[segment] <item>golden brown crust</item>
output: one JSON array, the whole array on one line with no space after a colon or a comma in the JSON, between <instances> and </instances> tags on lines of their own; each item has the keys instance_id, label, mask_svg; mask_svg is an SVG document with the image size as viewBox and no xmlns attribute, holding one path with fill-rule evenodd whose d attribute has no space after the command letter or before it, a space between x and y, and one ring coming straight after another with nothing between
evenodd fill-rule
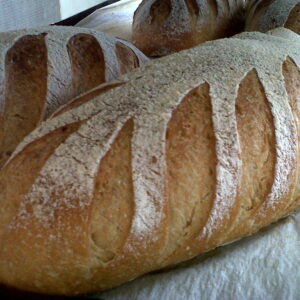
<instances>
[{"instance_id":1,"label":"golden brown crust","mask_svg":"<svg viewBox=\"0 0 300 300\"><path fill-rule=\"evenodd\" d=\"M206 251L254 232L286 215L299 205L299 121L298 117L300 49L300 37L287 29L279 29L268 35L259 33L245 33L234 38L221 40L160 59L121 78L122 84L99 95L73 108L46 121L26 138L0 173L0 245L0 282L27 290L53 294L71 295L107 289L151 271L186 260Z\"/></svg>"},{"instance_id":2,"label":"golden brown crust","mask_svg":"<svg viewBox=\"0 0 300 300\"><path fill-rule=\"evenodd\" d=\"M5 111L0 113L0 168L11 154L19 141L34 128L31 124L39 124L44 113L44 102L47 92L47 82L44 80L47 76L47 51L43 34L36 36L28 35L18 40L14 45L6 54L5 63L6 76L5 91Z\"/></svg>"},{"instance_id":3,"label":"golden brown crust","mask_svg":"<svg viewBox=\"0 0 300 300\"><path fill-rule=\"evenodd\" d=\"M298 100L300 96L300 84L299 86L300 73L299 69L295 63L289 58L284 62L283 67L283 73L285 81L285 85L289 96L289 102L295 117L296 124L298 129L298 141L300 141L300 130L299 132L300 124L300 104ZM294 193L295 201L288 204L286 208L284 209L283 213L287 214L289 210L298 207L300 203L300 184L296 184ZM300 170L300 164L298 163L297 167L297 176L298 178L297 183L299 182ZM300 150L298 153L298 162L300 162Z\"/></svg>"},{"instance_id":4,"label":"golden brown crust","mask_svg":"<svg viewBox=\"0 0 300 300\"><path fill-rule=\"evenodd\" d=\"M37 259L45 273L48 269L60 257L62 252L58 249L47 249L47 238L51 240L51 232L48 231L46 240L42 242L38 234L47 230L46 228L39 228L39 225L33 220L29 227L25 228L21 228L6 227L3 225L8 223L13 224L16 217L19 204L34 182L35 178L58 145L62 142L73 132L79 128L80 122L62 127L50 134L42 140L38 140L25 149L23 153L14 161L19 167L16 169L11 165L4 169L7 177L1 172L0 178L1 186L0 199L12 199L1 206L1 210L6 212L2 217L0 223L1 229L0 234L1 240L5 239L9 243L3 247L1 255L7 256L11 263L7 265L1 260L1 270L8 276L2 279L2 283L11 284L11 280L18 282L15 286L25 290L32 290L31 284L24 279L36 280L37 270L31 263L38 252L42 252L43 246L46 250L46 255L42 255ZM15 241L20 239L25 247L22 251L19 247L13 247ZM24 251L28 252L26 259L27 263L25 268L21 267L24 260ZM7 188L10 181L15 181L13 190ZM41 243L39 247L35 247L37 238ZM81 243L74 248L80 251ZM52 226L54 231L58 224ZM67 280L68 274L65 274L65 280ZM26 207L32 211L33 207ZM56 215L57 221L60 216ZM38 211L33 212L38 215ZM51 274L49 281L51 283Z\"/></svg>"},{"instance_id":5,"label":"golden brown crust","mask_svg":"<svg viewBox=\"0 0 300 300\"><path fill-rule=\"evenodd\" d=\"M168 200L170 207L169 236L168 247L165 251L166 256L172 255L175 250L186 249L189 240L199 233L199 229L203 228L208 219L214 197L216 185L216 169L217 159L215 151L215 139L212 120L211 100L209 94L209 88L208 84L204 84L190 92L174 112L167 131L167 150L166 150L168 174Z\"/></svg>"},{"instance_id":6,"label":"golden brown crust","mask_svg":"<svg viewBox=\"0 0 300 300\"><path fill-rule=\"evenodd\" d=\"M96 38L90 35L86 34L77 34L72 37L68 42L67 47L72 69L73 87L77 95L78 95L91 89L100 84L105 82L105 61L104 57L103 52L99 43Z\"/></svg>"},{"instance_id":7,"label":"golden brown crust","mask_svg":"<svg viewBox=\"0 0 300 300\"><path fill-rule=\"evenodd\" d=\"M95 179L95 192L94 190L92 213L93 214L91 226L91 238L95 246L95 253L105 251L107 254L100 253L99 260L106 263L112 260L115 256L123 247L130 230L132 216L134 209L134 205L133 201L134 197L131 166L130 167L131 149L131 141L133 129L133 123L131 119L123 128L99 167L98 173Z\"/></svg>"},{"instance_id":8,"label":"golden brown crust","mask_svg":"<svg viewBox=\"0 0 300 300\"><path fill-rule=\"evenodd\" d=\"M181 0L177 1L171 0L144 0L139 6L135 12L133 22L133 43L146 54L150 56L161 56L193 47L206 41L227 37L231 36L242 31L243 25L244 1L240 0L236 1L232 0L217 1L213 0Z\"/></svg>"},{"instance_id":9,"label":"golden brown crust","mask_svg":"<svg viewBox=\"0 0 300 300\"><path fill-rule=\"evenodd\" d=\"M227 240L233 240L239 237L243 227L244 221L252 217L266 200L271 191L275 174L276 150L275 127L270 105L266 97L264 89L255 71L251 71L240 85L236 106L238 130L241 144L242 174L238 192L237 205L237 213L231 225L228 229L229 233L225 236ZM251 186L247 183L251 182Z\"/></svg>"},{"instance_id":10,"label":"golden brown crust","mask_svg":"<svg viewBox=\"0 0 300 300\"><path fill-rule=\"evenodd\" d=\"M204 197L199 197L201 192L197 193L199 202L201 206L198 213L194 218L198 221L205 216L204 224L197 226L195 231L189 233L190 237L185 233L188 238L184 244L177 248L175 252L167 259L166 264L175 264L181 261L188 251L192 257L198 251L204 252L214 248L218 245L237 239L241 236L243 222L253 216L257 210L265 201L271 190L274 178L276 153L275 148L276 144L272 114L262 86L255 71L251 71L240 84L238 95L236 102L237 128L239 134L241 149L242 170L235 207L231 213L231 217L228 221L223 223L222 229L210 239L202 240L198 238L207 220L209 213L202 205L209 205L208 208L212 206L208 200L214 198L215 186L216 182L213 176L216 164L216 158L210 158L205 164L206 167L210 165L206 171L211 173L209 176L194 177L196 167L200 167L203 161L203 157L208 154L206 150L200 153L196 157L197 160L188 169L180 168L180 170L188 170L194 180L198 178L205 178L206 182L199 182L200 187L208 190ZM207 138L210 146L214 146L212 137L204 131L200 131L202 136ZM198 97L197 101L211 101L208 92L205 100ZM182 185L193 189L196 183ZM198 141L199 134L191 137ZM194 145L190 139L187 143L190 146ZM251 225L246 228L252 232ZM178 220L172 225L176 227ZM179 205L173 205L176 210ZM186 231L176 229L181 233ZM179 182L184 182L182 177ZM187 217L183 220L190 220ZM187 115L185 119L190 119ZM171 169L176 171L176 167Z\"/></svg>"},{"instance_id":11,"label":"golden brown crust","mask_svg":"<svg viewBox=\"0 0 300 300\"><path fill-rule=\"evenodd\" d=\"M131 71L135 68L139 66L139 63L137 58L134 54L132 50L125 45L120 42L117 42L116 45L116 54L120 63L120 74L124 74Z\"/></svg>"},{"instance_id":12,"label":"golden brown crust","mask_svg":"<svg viewBox=\"0 0 300 300\"><path fill-rule=\"evenodd\" d=\"M300 4L298 0L250 0L248 3L246 20L245 29L247 31L255 31L266 32L269 30L279 27L284 27L294 31L299 34L300 32Z\"/></svg>"},{"instance_id":13,"label":"golden brown crust","mask_svg":"<svg viewBox=\"0 0 300 300\"><path fill-rule=\"evenodd\" d=\"M284 27L288 28L288 29L292 30L297 33L300 34L300 3L298 3L292 10L289 15Z\"/></svg>"},{"instance_id":14,"label":"golden brown crust","mask_svg":"<svg viewBox=\"0 0 300 300\"><path fill-rule=\"evenodd\" d=\"M103 83L111 80L143 64L148 59L137 49L128 43L96 31L78 28L56 27L44 27L39 29L7 32L0 34L0 92L0 169L14 150L18 143L42 121L46 119L61 106L77 96Z\"/></svg>"}]
</instances>

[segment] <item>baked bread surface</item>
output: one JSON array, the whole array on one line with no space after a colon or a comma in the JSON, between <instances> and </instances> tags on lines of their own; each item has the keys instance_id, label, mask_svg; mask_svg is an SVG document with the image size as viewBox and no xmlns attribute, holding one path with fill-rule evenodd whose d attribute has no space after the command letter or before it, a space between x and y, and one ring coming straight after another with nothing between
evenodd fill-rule
<instances>
[{"instance_id":1,"label":"baked bread surface","mask_svg":"<svg viewBox=\"0 0 300 300\"><path fill-rule=\"evenodd\" d=\"M25 290L54 294L72 295L108 289L148 272L176 264L221 245L253 233L285 216L299 206L299 93L300 37L288 29L278 29L268 34L256 33L244 33L233 38L215 41L152 62L120 79L114 87L93 98L88 97L70 108L44 122L21 143L0 173L0 282Z\"/></svg>"},{"instance_id":2,"label":"baked bread surface","mask_svg":"<svg viewBox=\"0 0 300 300\"><path fill-rule=\"evenodd\" d=\"M130 43L115 38L109 35L92 30L77 28L57 26L49 26L40 28L5 32L0 33L0 168L2 167L20 141L28 134L41 122L49 117L55 110L75 97L95 87L100 84L111 80L143 64L148 61L145 55Z\"/></svg>"},{"instance_id":3,"label":"baked bread surface","mask_svg":"<svg viewBox=\"0 0 300 300\"><path fill-rule=\"evenodd\" d=\"M132 40L134 44L146 54L150 56L161 56L165 55L195 46L203 42L231 36L242 31L244 26L244 16L245 0L144 0L139 6L134 14L132 29Z\"/></svg>"},{"instance_id":4,"label":"baked bread surface","mask_svg":"<svg viewBox=\"0 0 300 300\"><path fill-rule=\"evenodd\" d=\"M294 31L300 35L300 0L250 0L248 1L245 28L246 31L255 31L266 32L269 30L279 27L284 27Z\"/></svg>"}]
</instances>

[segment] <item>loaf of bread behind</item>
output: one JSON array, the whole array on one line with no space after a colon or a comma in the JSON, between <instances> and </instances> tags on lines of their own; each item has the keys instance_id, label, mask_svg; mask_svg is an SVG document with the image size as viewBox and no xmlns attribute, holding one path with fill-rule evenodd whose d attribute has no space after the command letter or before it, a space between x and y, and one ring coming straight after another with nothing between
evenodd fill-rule
<instances>
[{"instance_id":1,"label":"loaf of bread behind","mask_svg":"<svg viewBox=\"0 0 300 300\"><path fill-rule=\"evenodd\" d=\"M218 1L212 0L143 0L135 12L133 22L133 35L132 39L134 44L145 53L150 56L161 56L192 47L204 42L212 40L231 36L242 31L244 24L244 0L222 0Z\"/></svg>"},{"instance_id":2,"label":"loaf of bread behind","mask_svg":"<svg viewBox=\"0 0 300 300\"><path fill-rule=\"evenodd\" d=\"M269 30L279 27L285 27L299 34L300 34L300 0L249 0L247 10L245 30L248 31L255 31L266 32Z\"/></svg>"},{"instance_id":3,"label":"loaf of bread behind","mask_svg":"<svg viewBox=\"0 0 300 300\"><path fill-rule=\"evenodd\" d=\"M253 233L293 211L300 204L299 161L300 37L291 31L280 29L269 34L257 33L245 33L230 39L219 40L154 61L120 79L117 86L93 98L82 99L70 108L43 123L20 144L13 156L0 172L0 282L26 290L52 294L72 295L108 289L148 272L181 262L216 247Z\"/></svg>"},{"instance_id":4,"label":"loaf of bread behind","mask_svg":"<svg viewBox=\"0 0 300 300\"><path fill-rule=\"evenodd\" d=\"M100 84L111 80L145 63L147 59L137 48L127 42L116 39L111 36L96 31L78 28L51 26L37 29L14 31L0 33L0 169L20 141L43 120L44 120L59 107L78 95Z\"/></svg>"}]
</instances>

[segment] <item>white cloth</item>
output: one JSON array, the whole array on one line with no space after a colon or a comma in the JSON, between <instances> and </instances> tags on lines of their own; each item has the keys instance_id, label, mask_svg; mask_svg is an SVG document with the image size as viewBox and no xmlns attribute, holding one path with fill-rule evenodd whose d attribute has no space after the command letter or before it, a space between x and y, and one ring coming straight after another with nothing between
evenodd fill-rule
<instances>
[{"instance_id":1,"label":"white cloth","mask_svg":"<svg viewBox=\"0 0 300 300\"><path fill-rule=\"evenodd\" d=\"M95 295L95 299L124 300L215 300L300 300L300 212L285 219L250 237L245 238L232 244L219 248L203 261L167 272L158 274L149 274L107 292Z\"/></svg>"},{"instance_id":2,"label":"white cloth","mask_svg":"<svg viewBox=\"0 0 300 300\"><path fill-rule=\"evenodd\" d=\"M84 19L75 25L79 27L92 28L112 35L126 40L131 41L132 33L132 25L133 15L141 0L123 0L113 4L97 10L93 13Z\"/></svg>"}]
</instances>

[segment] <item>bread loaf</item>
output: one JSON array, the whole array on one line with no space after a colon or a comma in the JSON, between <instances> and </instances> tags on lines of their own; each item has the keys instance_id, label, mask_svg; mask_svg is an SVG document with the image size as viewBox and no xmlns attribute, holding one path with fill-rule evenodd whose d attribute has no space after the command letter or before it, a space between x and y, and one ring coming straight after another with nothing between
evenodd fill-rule
<instances>
[{"instance_id":1,"label":"bread loaf","mask_svg":"<svg viewBox=\"0 0 300 300\"><path fill-rule=\"evenodd\" d=\"M299 206L300 187L299 180L299 153L300 36L286 29L278 29L269 34L257 33L244 33L233 38L215 41L152 62L121 78L114 87L91 99L83 100L46 121L23 140L0 173L0 283L26 290L52 294L72 295L108 289L148 272L176 264L221 245L249 235L285 216Z\"/></svg>"},{"instance_id":2,"label":"bread loaf","mask_svg":"<svg viewBox=\"0 0 300 300\"><path fill-rule=\"evenodd\" d=\"M203 42L220 38L231 36L242 31L244 23L244 0L219 0L221 1L210 0L144 0L135 12L133 22L133 43L146 54L150 56L161 56L175 52L195 46Z\"/></svg>"},{"instance_id":3,"label":"bread loaf","mask_svg":"<svg viewBox=\"0 0 300 300\"><path fill-rule=\"evenodd\" d=\"M248 31L256 31L265 32L272 29L279 27L285 27L299 34L300 34L300 0L250 0L248 4L247 14L246 21L245 29Z\"/></svg>"},{"instance_id":4,"label":"bread loaf","mask_svg":"<svg viewBox=\"0 0 300 300\"><path fill-rule=\"evenodd\" d=\"M43 120L44 120L60 106L76 96L104 82L109 81L145 63L147 59L139 50L129 43L114 38L99 32L85 29L53 26L36 29L6 32L0 33L0 161L0 169L20 141Z\"/></svg>"}]
</instances>

